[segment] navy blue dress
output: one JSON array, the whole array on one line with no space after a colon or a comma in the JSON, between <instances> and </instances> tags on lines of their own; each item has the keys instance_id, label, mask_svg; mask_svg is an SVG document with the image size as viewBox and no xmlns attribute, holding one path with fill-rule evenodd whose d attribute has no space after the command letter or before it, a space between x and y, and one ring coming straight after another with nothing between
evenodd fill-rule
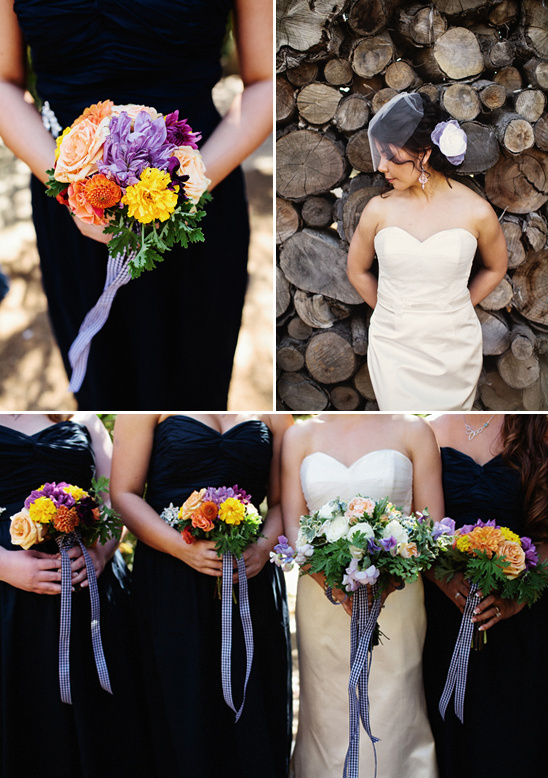
<instances>
[{"instance_id":1,"label":"navy blue dress","mask_svg":"<svg viewBox=\"0 0 548 778\"><path fill-rule=\"evenodd\" d=\"M461 620L461 613L436 585L425 580L425 598L427 613L427 630L424 652L424 679L428 711L435 740L441 778L484 778L492 775L498 778L513 778L517 775L540 775L548 763L548 740L545 733L545 708L548 697L548 600L545 595L539 602L489 630L486 646L480 651L471 650L464 708L464 725L457 719L451 702L443 723L438 708ZM441 448L446 515L454 519L457 526L492 519L522 536L526 534L520 474L498 455L482 466L464 453L449 447Z\"/></svg>"},{"instance_id":2,"label":"navy blue dress","mask_svg":"<svg viewBox=\"0 0 548 778\"><path fill-rule=\"evenodd\" d=\"M254 657L243 713L238 723L221 695L221 605L216 593L217 579L197 571L181 561L139 542L136 549L132 595L140 629L143 669L153 746L155 751L156 776L218 778L283 778L287 777L290 741L290 705L288 615L283 574L269 562L249 583L249 596L254 638ZM257 508L265 496L272 453L271 431L262 421L248 420L222 434L190 416L170 416L157 426L147 484L146 499L157 512L172 504L180 506L193 490L208 486L239 486L250 493ZM245 670L245 652L238 608L233 606L233 685L235 705L240 706Z\"/></svg>"},{"instance_id":3,"label":"navy blue dress","mask_svg":"<svg viewBox=\"0 0 548 778\"><path fill-rule=\"evenodd\" d=\"M135 645L130 630L129 596L126 587L127 570L120 557L109 562L98 579L101 607L101 634L113 695L101 690L97 676L91 644L89 591L85 589L73 594L70 650L72 705L61 703L58 672L60 596L30 593L0 581L0 775L4 778L35 776L42 778L96 778L101 775L134 778L142 767L148 770L147 741L142 724L142 705L136 678L136 660L129 647ZM78 423L67 421L55 424L34 435L28 435L0 425L0 506L7 509L0 515L0 545L11 550L21 550L10 543L9 517L20 509L31 490L49 481L64 481L89 488L94 460L87 429ZM51 542L36 546L36 550L57 553L57 545Z\"/></svg>"},{"instance_id":4,"label":"navy blue dress","mask_svg":"<svg viewBox=\"0 0 548 778\"><path fill-rule=\"evenodd\" d=\"M120 288L105 326L92 342L86 378L77 398L80 409L123 408L127 410L152 410L172 408L221 410L225 408L247 281L248 220L242 173L238 168L217 187L202 224L206 242L184 249L174 247L156 269ZM86 106L108 98L119 104L133 103L151 105L164 114L179 108L181 118L187 118L193 129L202 133L204 142L220 121L210 91L221 75L220 56L232 0L57 0L15 0L14 5L26 42L30 45L39 98L49 102L62 127L70 125ZM33 179L33 209L44 285L54 332L69 375L68 350L87 312L96 303L105 282L107 247L79 234L67 209L45 195L42 183Z\"/></svg>"}]
</instances>

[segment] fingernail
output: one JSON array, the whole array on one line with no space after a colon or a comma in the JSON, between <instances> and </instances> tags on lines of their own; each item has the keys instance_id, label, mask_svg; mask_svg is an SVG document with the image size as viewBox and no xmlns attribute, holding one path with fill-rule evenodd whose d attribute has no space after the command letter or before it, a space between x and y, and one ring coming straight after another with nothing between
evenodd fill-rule
<instances>
[{"instance_id":1,"label":"fingernail","mask_svg":"<svg viewBox=\"0 0 548 778\"><path fill-rule=\"evenodd\" d=\"M477 609L474 609L473 613L477 615L478 614L480 613L480 609L479 608L475 608Z\"/></svg>"}]
</instances>

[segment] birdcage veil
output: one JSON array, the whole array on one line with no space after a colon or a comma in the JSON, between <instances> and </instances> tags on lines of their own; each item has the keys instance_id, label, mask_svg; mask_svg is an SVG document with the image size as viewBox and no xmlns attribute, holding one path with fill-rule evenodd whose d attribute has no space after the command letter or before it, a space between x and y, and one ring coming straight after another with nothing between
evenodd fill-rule
<instances>
[{"instance_id":1,"label":"birdcage veil","mask_svg":"<svg viewBox=\"0 0 548 778\"><path fill-rule=\"evenodd\" d=\"M394 154L394 148L402 148L413 134L424 115L423 101L419 93L402 93L397 95L379 109L368 125L368 135L374 171L377 170L380 162L381 152L390 159Z\"/></svg>"}]
</instances>

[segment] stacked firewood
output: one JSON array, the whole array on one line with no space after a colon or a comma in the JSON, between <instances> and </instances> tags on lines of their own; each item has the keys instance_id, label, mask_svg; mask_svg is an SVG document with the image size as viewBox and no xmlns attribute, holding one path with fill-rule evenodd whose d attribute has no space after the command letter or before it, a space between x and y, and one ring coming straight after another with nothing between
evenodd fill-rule
<instances>
[{"instance_id":1,"label":"stacked firewood","mask_svg":"<svg viewBox=\"0 0 548 778\"><path fill-rule=\"evenodd\" d=\"M400 0L277 0L278 34L277 75L277 242L279 249L277 276L277 386L279 410L356 410L377 408L367 368L368 323L371 311L348 282L345 269L348 246L366 202L385 188L383 176L373 173L367 135L368 121L385 102L401 91L424 91L458 121L468 135L468 151L457 178L489 201L498 214L509 248L509 270L504 280L476 309L483 329L484 365L474 406L479 410L548 410L548 9L541 0L437 0L428 3Z\"/></svg>"}]
</instances>

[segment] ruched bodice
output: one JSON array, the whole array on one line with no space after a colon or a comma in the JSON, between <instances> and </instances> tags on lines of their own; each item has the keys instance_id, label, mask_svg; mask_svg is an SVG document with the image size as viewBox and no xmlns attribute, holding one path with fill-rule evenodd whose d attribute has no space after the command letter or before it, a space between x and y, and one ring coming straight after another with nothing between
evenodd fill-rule
<instances>
[{"instance_id":1,"label":"ruched bodice","mask_svg":"<svg viewBox=\"0 0 548 778\"><path fill-rule=\"evenodd\" d=\"M108 98L121 103L151 104L161 112L179 109L195 128L208 133L216 116L211 99L211 89L221 75L219 57L232 0L181 0L175 3L171 0L63 0L53 3L44 0L16 0L14 6L27 43L31 46L34 67L37 75L37 89L41 99L49 101L63 127L70 124L86 105Z\"/></svg>"},{"instance_id":2,"label":"ruched bodice","mask_svg":"<svg viewBox=\"0 0 548 778\"><path fill-rule=\"evenodd\" d=\"M264 498L272 453L272 434L268 426L261 420L247 420L229 429L223 434L192 417L181 415L172 415L158 425L155 432L154 445L147 483L147 501L157 510L161 510L172 502L181 505L193 490L208 486L216 487L225 486L230 487L236 484L252 495L253 503L258 507Z\"/></svg>"}]
</instances>

